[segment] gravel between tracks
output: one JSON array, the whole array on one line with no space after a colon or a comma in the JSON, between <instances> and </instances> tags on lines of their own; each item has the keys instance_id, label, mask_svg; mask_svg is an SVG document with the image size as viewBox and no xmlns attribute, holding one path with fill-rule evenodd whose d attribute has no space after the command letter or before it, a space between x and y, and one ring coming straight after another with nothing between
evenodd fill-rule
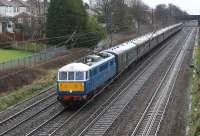
<instances>
[{"instance_id":1,"label":"gravel between tracks","mask_svg":"<svg viewBox=\"0 0 200 136\"><path fill-rule=\"evenodd\" d=\"M7 109L1 112L0 113L0 122L4 120L4 119L9 117L20 111L25 108L29 106L47 96L51 93L55 92L55 88L50 89L51 87L49 88L44 89L47 90L33 98L26 101L10 107ZM87 51L85 48L81 54L80 51L76 58L75 55L76 54L78 53L77 49L75 50L71 50L75 52L76 53L64 56L57 57L57 58L43 64L36 66L39 69L47 69L59 67L62 65L66 64L72 61L76 60L85 55L89 52ZM51 64L52 63L54 64Z\"/></svg>"},{"instance_id":2,"label":"gravel between tracks","mask_svg":"<svg viewBox=\"0 0 200 136\"><path fill-rule=\"evenodd\" d=\"M149 79L144 86L139 92L135 98L133 99L120 116L113 124L111 128L107 131L105 135L111 136L116 135L114 136L129 135L132 133L133 129L138 121L148 103L152 96L157 86L160 82L168 66L175 55L178 49L179 49L181 45L179 42L179 46L177 46L175 50L172 51L171 55L166 58L166 59L154 73L150 79L149 77ZM182 39L184 39L183 36Z\"/></svg>"},{"instance_id":3,"label":"gravel between tracks","mask_svg":"<svg viewBox=\"0 0 200 136\"><path fill-rule=\"evenodd\" d=\"M53 90L55 89L50 89L50 90L40 94L35 97L34 98L27 101L21 103L17 105L10 107L6 110L1 112L0 115L0 122L1 122L5 119L9 117L14 115L16 113L22 110L23 109L24 109L38 101L46 97L55 91Z\"/></svg>"},{"instance_id":4,"label":"gravel between tracks","mask_svg":"<svg viewBox=\"0 0 200 136\"><path fill-rule=\"evenodd\" d=\"M81 126L79 125L84 123L82 122L85 122L95 111L100 104L102 104L102 102L106 102L105 101L108 97L109 96L109 92L111 92L116 89L113 89L112 87L111 91L109 90L104 90L106 91L106 95L104 94L101 95L103 96L96 97L98 98L94 101L93 101L92 105L88 105L86 109L85 107L84 110L79 113L79 116L76 116L65 125L62 127L64 128L59 131L61 133L57 134L57 133L54 135L72 135L75 130L79 127ZM106 106L105 104L104 108ZM47 127L46 129L48 129ZM98 116L98 113L97 114Z\"/></svg>"},{"instance_id":5,"label":"gravel between tracks","mask_svg":"<svg viewBox=\"0 0 200 136\"><path fill-rule=\"evenodd\" d=\"M33 116L39 112L47 107L48 107L53 103L57 102L57 100L55 96L54 95L52 96L37 104L37 105L30 108L26 110L25 111L18 114L12 118L7 120L4 122L0 124L0 132L2 132L17 125L23 121Z\"/></svg>"},{"instance_id":6,"label":"gravel between tracks","mask_svg":"<svg viewBox=\"0 0 200 136\"><path fill-rule=\"evenodd\" d=\"M187 116L189 101L189 94L187 93L190 93L188 89L189 85L190 76L192 72L192 70L189 66L192 61L193 46L191 46L187 53L184 61L181 68L181 73L183 74L179 74L175 87L175 91L173 93L171 98L170 99L168 107L167 107L165 116L162 125L161 123L161 128L159 134L157 135L164 136L183 136L186 134L186 130L187 120L188 122ZM191 45L194 45L194 41L196 40L193 40L191 44Z\"/></svg>"}]
</instances>

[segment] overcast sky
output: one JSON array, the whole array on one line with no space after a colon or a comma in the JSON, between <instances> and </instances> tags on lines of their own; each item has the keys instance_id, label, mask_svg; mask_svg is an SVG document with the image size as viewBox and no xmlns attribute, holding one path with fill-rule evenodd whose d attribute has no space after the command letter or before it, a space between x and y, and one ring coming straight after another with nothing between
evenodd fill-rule
<instances>
[{"instance_id":1,"label":"overcast sky","mask_svg":"<svg viewBox=\"0 0 200 136\"><path fill-rule=\"evenodd\" d=\"M186 10L189 14L200 14L200 0L142 0L151 7L154 7L159 4L164 3L166 4L171 3L176 5L182 9L182 10ZM90 1L88 0L82 0L85 1Z\"/></svg>"},{"instance_id":2,"label":"overcast sky","mask_svg":"<svg viewBox=\"0 0 200 136\"><path fill-rule=\"evenodd\" d=\"M152 7L156 7L155 6L161 3L167 3L165 4L169 3L172 3L178 6L183 10L185 10L190 14L200 14L200 0L143 0L145 3Z\"/></svg>"}]
</instances>

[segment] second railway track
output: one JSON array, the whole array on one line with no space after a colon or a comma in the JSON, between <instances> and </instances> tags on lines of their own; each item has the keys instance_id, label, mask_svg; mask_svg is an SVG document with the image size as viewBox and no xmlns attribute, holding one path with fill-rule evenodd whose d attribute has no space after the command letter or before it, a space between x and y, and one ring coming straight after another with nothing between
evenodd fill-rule
<instances>
[{"instance_id":1,"label":"second railway track","mask_svg":"<svg viewBox=\"0 0 200 136\"><path fill-rule=\"evenodd\" d=\"M182 50L179 51L172 62L167 71L161 82L150 101L140 119L132 133L131 136L147 136L151 135L152 136L156 136L158 133L160 126L162 120L167 106L171 95L174 88L175 83L177 78L183 61L186 53L185 53L189 47L189 43L188 45L189 40L187 39L191 39L191 35L196 31L193 30L187 37L185 40L185 44L183 45Z\"/></svg>"},{"instance_id":2,"label":"second railway track","mask_svg":"<svg viewBox=\"0 0 200 136\"><path fill-rule=\"evenodd\" d=\"M118 98L117 98L105 108L105 110L98 115L92 122L85 126L84 130L78 133L80 133L81 134L76 133L75 135L84 136L82 135L90 136L95 135L100 136L104 135L109 128L112 124L119 116L128 104L133 98L140 89L151 75L161 63L167 55L168 53L166 50L165 54L162 54L154 63L153 61L151 65L146 66L146 68L143 73L136 78L136 79L129 83L129 85L121 91L121 95L118 95Z\"/></svg>"}]
</instances>

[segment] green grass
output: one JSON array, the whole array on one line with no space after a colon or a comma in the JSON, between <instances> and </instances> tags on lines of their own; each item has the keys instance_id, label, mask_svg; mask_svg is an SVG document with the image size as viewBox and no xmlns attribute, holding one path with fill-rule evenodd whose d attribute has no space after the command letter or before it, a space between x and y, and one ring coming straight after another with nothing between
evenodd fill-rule
<instances>
[{"instance_id":1,"label":"green grass","mask_svg":"<svg viewBox=\"0 0 200 136\"><path fill-rule=\"evenodd\" d=\"M48 49L48 45L47 44L39 43L20 43L22 44L14 45L13 44L13 48L16 49L27 51L35 52L39 52L43 50Z\"/></svg>"},{"instance_id":2,"label":"green grass","mask_svg":"<svg viewBox=\"0 0 200 136\"><path fill-rule=\"evenodd\" d=\"M31 52L24 51L14 50L0 49L0 63L3 62L9 61L10 60L19 58L27 56L34 54Z\"/></svg>"},{"instance_id":3,"label":"green grass","mask_svg":"<svg viewBox=\"0 0 200 136\"><path fill-rule=\"evenodd\" d=\"M188 136L200 136L200 74L197 74L197 73L194 69L192 78L191 83L191 88L190 86L191 92L191 102L192 102L190 117L191 115L190 120L190 128ZM194 62L195 67L199 70L200 69L200 43L199 41L199 46L197 47L196 47L195 51Z\"/></svg>"},{"instance_id":4,"label":"green grass","mask_svg":"<svg viewBox=\"0 0 200 136\"><path fill-rule=\"evenodd\" d=\"M10 92L6 92L0 96L0 111L2 111L9 107L14 105L33 96L39 93L46 88L50 88L49 87L54 85L55 83L55 77L57 70L49 70L47 74L39 79L36 80L31 84Z\"/></svg>"}]
</instances>

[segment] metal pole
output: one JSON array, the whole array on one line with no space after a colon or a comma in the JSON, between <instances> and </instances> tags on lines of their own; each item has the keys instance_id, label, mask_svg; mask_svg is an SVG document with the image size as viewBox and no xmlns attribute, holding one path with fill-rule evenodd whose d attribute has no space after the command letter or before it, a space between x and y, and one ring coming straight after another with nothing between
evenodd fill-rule
<instances>
[{"instance_id":1,"label":"metal pole","mask_svg":"<svg viewBox=\"0 0 200 136\"><path fill-rule=\"evenodd\" d=\"M154 9L152 7L152 26L154 23Z\"/></svg>"},{"instance_id":2,"label":"metal pole","mask_svg":"<svg viewBox=\"0 0 200 136\"><path fill-rule=\"evenodd\" d=\"M109 27L110 41L110 46L112 46L112 38L113 40L112 33L112 5L110 3L109 6L110 4L109 9L109 20L110 26Z\"/></svg>"},{"instance_id":3,"label":"metal pole","mask_svg":"<svg viewBox=\"0 0 200 136\"><path fill-rule=\"evenodd\" d=\"M109 46L112 46L112 11L111 2L109 0L105 0L107 1L104 1L104 4L105 8L104 6L105 10L105 17L106 25L107 33L109 37Z\"/></svg>"}]
</instances>

